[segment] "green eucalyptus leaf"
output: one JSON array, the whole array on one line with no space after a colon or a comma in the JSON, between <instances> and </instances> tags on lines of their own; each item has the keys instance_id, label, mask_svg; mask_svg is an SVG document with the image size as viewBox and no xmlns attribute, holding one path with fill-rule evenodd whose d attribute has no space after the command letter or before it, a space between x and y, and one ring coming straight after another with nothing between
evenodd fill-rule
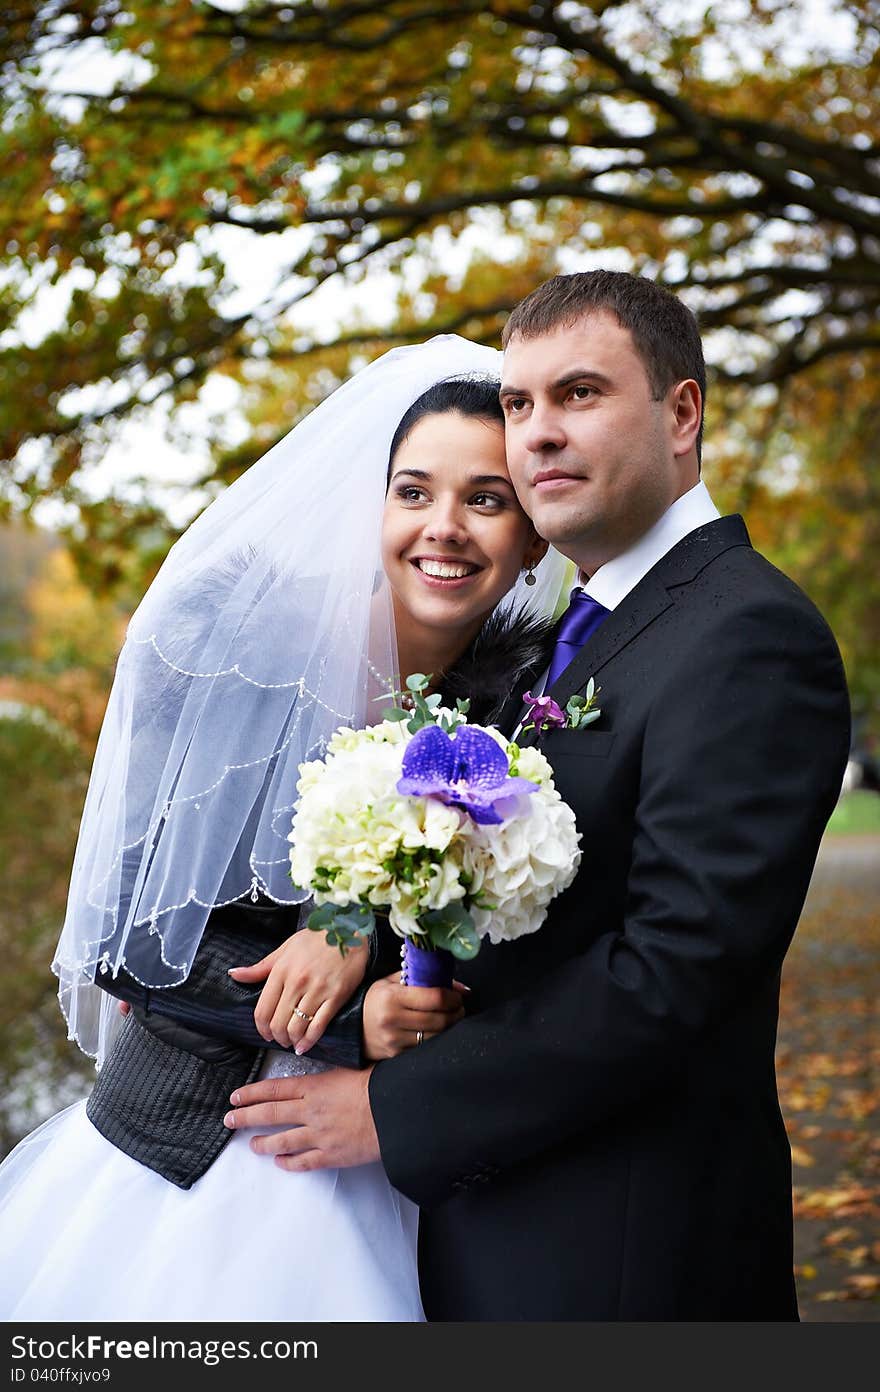
<instances>
[{"instance_id":1,"label":"green eucalyptus leaf","mask_svg":"<svg viewBox=\"0 0 880 1392\"><path fill-rule=\"evenodd\" d=\"M324 904L310 914L306 926L313 931L324 931L329 944L337 946L344 957L349 948L361 946L375 927L375 917L370 906L357 904L343 907L335 904Z\"/></svg>"},{"instance_id":2,"label":"green eucalyptus leaf","mask_svg":"<svg viewBox=\"0 0 880 1392\"><path fill-rule=\"evenodd\" d=\"M326 903L311 912L307 920L307 927L314 931L320 931L330 926L335 918L338 908L336 904Z\"/></svg>"},{"instance_id":3,"label":"green eucalyptus leaf","mask_svg":"<svg viewBox=\"0 0 880 1392\"><path fill-rule=\"evenodd\" d=\"M419 916L419 923L433 947L446 949L459 960L471 960L479 952L480 940L471 916L460 901L455 901L442 909L429 911Z\"/></svg>"}]
</instances>

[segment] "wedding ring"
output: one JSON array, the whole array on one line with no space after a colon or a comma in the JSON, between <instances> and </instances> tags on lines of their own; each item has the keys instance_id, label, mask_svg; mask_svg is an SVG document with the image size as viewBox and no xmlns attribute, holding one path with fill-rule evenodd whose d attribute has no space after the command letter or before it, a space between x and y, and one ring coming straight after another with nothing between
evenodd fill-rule
<instances>
[{"instance_id":1,"label":"wedding ring","mask_svg":"<svg viewBox=\"0 0 880 1392\"><path fill-rule=\"evenodd\" d=\"M416 1033L416 1041L419 1045L423 1042L424 1034L422 1030L418 1030Z\"/></svg>"},{"instance_id":2,"label":"wedding ring","mask_svg":"<svg viewBox=\"0 0 880 1392\"><path fill-rule=\"evenodd\" d=\"M296 1006L295 1006L292 1013L300 1018L310 1022L314 1019L314 1016L307 1013Z\"/></svg>"}]
</instances>

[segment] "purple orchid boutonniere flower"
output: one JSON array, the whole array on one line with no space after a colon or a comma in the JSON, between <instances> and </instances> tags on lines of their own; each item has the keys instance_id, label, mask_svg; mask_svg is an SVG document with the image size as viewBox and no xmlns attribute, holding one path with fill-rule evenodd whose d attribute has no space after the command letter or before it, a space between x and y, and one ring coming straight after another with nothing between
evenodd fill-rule
<instances>
[{"instance_id":1,"label":"purple orchid boutonniere flower","mask_svg":"<svg viewBox=\"0 0 880 1392\"><path fill-rule=\"evenodd\" d=\"M425 726L414 735L407 748L402 763L402 777L396 785L399 792L406 795L433 797L448 805L458 807L479 824L498 824L516 811L517 804L522 797L537 791L539 785L523 778L509 776L509 758L492 736L472 726L460 725L449 734L438 726Z\"/></svg>"},{"instance_id":2,"label":"purple orchid boutonniere flower","mask_svg":"<svg viewBox=\"0 0 880 1392\"><path fill-rule=\"evenodd\" d=\"M578 729L592 723L600 717L602 710L594 706L594 700L600 689L591 677L586 687L584 696L575 695L570 698L564 711L552 698L545 696L533 696L531 692L524 693L523 700L529 709L522 727L523 732L534 728L539 734L554 729Z\"/></svg>"},{"instance_id":3,"label":"purple orchid boutonniere flower","mask_svg":"<svg viewBox=\"0 0 880 1392\"><path fill-rule=\"evenodd\" d=\"M540 732L556 728L564 728L567 722L566 714L558 704L552 698L544 696L533 696L530 691L523 694L523 701L529 707L526 719L522 727L524 731L533 728Z\"/></svg>"}]
</instances>

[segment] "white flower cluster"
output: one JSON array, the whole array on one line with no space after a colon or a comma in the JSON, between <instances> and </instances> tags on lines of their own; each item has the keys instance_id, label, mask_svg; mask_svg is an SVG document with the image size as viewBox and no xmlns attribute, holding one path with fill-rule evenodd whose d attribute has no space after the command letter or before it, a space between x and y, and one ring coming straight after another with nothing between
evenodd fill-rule
<instances>
[{"instance_id":1,"label":"white flower cluster","mask_svg":"<svg viewBox=\"0 0 880 1392\"><path fill-rule=\"evenodd\" d=\"M495 730L487 729L508 755L516 774L540 785L536 791L519 799L517 813L498 824L479 825L469 815L432 797L407 796L396 791L406 744L411 737L402 722L387 721L363 730L339 729L330 740L325 759L301 764L290 856L293 883L312 891L316 905L332 903L342 907L363 903L388 913L393 929L403 937L419 933L418 915L463 899L479 935L495 943L535 931L542 924L549 902L573 881L581 856L574 814L554 787L551 767L537 748L518 749Z\"/></svg>"}]
</instances>

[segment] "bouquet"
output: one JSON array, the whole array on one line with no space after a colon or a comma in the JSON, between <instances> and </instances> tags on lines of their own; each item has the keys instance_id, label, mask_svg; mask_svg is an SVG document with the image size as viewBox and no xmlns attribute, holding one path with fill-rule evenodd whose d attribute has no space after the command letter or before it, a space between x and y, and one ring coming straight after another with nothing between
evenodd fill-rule
<instances>
[{"instance_id":1,"label":"bouquet","mask_svg":"<svg viewBox=\"0 0 880 1392\"><path fill-rule=\"evenodd\" d=\"M322 931L344 952L374 930L376 910L387 915L394 931L404 940L402 981L411 984L451 984L453 960L474 958L484 937L496 943L536 931L544 920L550 901L573 881L581 856L574 814L554 787L551 766L538 748L519 748L496 729L467 723L468 702L458 701L455 710L442 708L440 695L424 696L430 679L418 673L407 680L412 708L393 707L379 724L361 729L339 728L330 739L324 759L301 763L290 854L291 877L297 886L311 891L316 905L307 926Z\"/></svg>"}]
</instances>

